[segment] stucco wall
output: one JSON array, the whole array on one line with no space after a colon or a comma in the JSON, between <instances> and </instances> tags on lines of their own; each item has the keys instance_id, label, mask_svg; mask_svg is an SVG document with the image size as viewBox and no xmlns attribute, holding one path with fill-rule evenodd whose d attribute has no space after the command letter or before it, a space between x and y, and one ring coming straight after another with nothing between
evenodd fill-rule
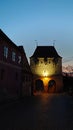
<instances>
[{"instance_id":1,"label":"stucco wall","mask_svg":"<svg viewBox=\"0 0 73 130\"><path fill-rule=\"evenodd\" d=\"M33 61L35 60L31 58L30 61L30 65L32 73L37 75L40 76L48 76L57 75L62 73L62 62L61 58L58 58L54 60L54 58L47 58L47 61L44 61L44 58L38 58L38 61L37 62Z\"/></svg>"},{"instance_id":2,"label":"stucco wall","mask_svg":"<svg viewBox=\"0 0 73 130\"><path fill-rule=\"evenodd\" d=\"M43 81L44 88L44 92L61 92L63 87L62 71L62 58L58 57L60 58L47 58L46 60L43 58L39 58L36 60L33 58L30 59L30 67L32 72L34 76L33 77L33 87L34 89L33 90L35 94L36 90L36 88L35 90L36 86L36 80L40 80ZM55 90L53 86L52 89L48 89L49 83L50 80L54 80L56 84Z\"/></svg>"}]
</instances>

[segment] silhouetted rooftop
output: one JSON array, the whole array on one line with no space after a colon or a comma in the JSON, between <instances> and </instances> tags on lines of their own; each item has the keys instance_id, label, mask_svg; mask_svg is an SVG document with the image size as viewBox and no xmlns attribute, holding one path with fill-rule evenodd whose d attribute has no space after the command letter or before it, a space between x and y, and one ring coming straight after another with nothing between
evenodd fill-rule
<instances>
[{"instance_id":1,"label":"silhouetted rooftop","mask_svg":"<svg viewBox=\"0 0 73 130\"><path fill-rule=\"evenodd\" d=\"M23 51L23 46L18 46L5 34L0 28L0 39L7 41L8 44L10 44L10 46L13 46L20 51Z\"/></svg>"},{"instance_id":2,"label":"silhouetted rooftop","mask_svg":"<svg viewBox=\"0 0 73 130\"><path fill-rule=\"evenodd\" d=\"M58 58L56 57L60 57L57 52L54 46L37 46L37 49L36 47L35 51L31 57L40 57L38 58L46 57L50 57L50 58L54 57Z\"/></svg>"}]
</instances>

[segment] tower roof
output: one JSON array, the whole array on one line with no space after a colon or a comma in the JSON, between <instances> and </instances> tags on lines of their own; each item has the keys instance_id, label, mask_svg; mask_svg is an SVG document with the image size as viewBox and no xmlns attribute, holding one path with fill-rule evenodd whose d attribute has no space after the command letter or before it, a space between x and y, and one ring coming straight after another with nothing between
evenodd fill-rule
<instances>
[{"instance_id":1,"label":"tower roof","mask_svg":"<svg viewBox=\"0 0 73 130\"><path fill-rule=\"evenodd\" d=\"M37 57L41 58L46 57L52 58L53 57L57 57L55 58L60 57L61 58L58 54L54 46L37 46L37 47L34 52L32 56L30 57Z\"/></svg>"}]
</instances>

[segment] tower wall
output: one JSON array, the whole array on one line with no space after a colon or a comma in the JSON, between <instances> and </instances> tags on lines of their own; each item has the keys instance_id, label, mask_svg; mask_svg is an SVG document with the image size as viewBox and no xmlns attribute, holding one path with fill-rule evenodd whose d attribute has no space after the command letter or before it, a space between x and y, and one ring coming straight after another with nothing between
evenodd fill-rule
<instances>
[{"instance_id":1,"label":"tower wall","mask_svg":"<svg viewBox=\"0 0 73 130\"><path fill-rule=\"evenodd\" d=\"M36 81L40 80L41 81L42 81L44 88L44 92L50 92L48 93L53 92L61 92L62 90L63 85L62 74L62 58L60 57L58 58L30 58L30 67L33 74L33 84L34 88L33 86L34 92L36 92ZM49 88L49 82L51 81L55 81L56 86L55 86L51 88Z\"/></svg>"},{"instance_id":2,"label":"tower wall","mask_svg":"<svg viewBox=\"0 0 73 130\"><path fill-rule=\"evenodd\" d=\"M63 91L63 80L62 75L55 75L57 76L53 76L45 77L46 78L38 76L34 76L33 83L34 89L33 90L35 94L36 92L36 81L40 79L43 83L44 87L44 91L42 92L49 93L58 93ZM56 88L55 89L53 88L54 89L49 89L49 82L51 81L54 80L56 84Z\"/></svg>"},{"instance_id":3,"label":"tower wall","mask_svg":"<svg viewBox=\"0 0 73 130\"><path fill-rule=\"evenodd\" d=\"M58 75L62 74L62 59L60 58L47 58L46 60L43 58L36 58L38 59L31 58L30 61L30 65L32 73L39 76L49 76Z\"/></svg>"}]
</instances>

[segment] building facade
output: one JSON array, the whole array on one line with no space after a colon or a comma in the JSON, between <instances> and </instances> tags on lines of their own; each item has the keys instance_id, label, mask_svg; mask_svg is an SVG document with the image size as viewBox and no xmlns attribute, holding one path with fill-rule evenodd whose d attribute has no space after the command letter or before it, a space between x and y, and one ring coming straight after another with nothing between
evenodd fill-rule
<instances>
[{"instance_id":1,"label":"building facade","mask_svg":"<svg viewBox=\"0 0 73 130\"><path fill-rule=\"evenodd\" d=\"M12 97L18 97L26 95L31 95L31 72L26 56L23 46L16 46L6 35L1 29L0 32L0 96L1 98Z\"/></svg>"},{"instance_id":2,"label":"building facade","mask_svg":"<svg viewBox=\"0 0 73 130\"><path fill-rule=\"evenodd\" d=\"M46 93L50 93L61 92L63 87L62 71L62 57L58 55L58 54L54 46L37 46L37 47L34 52L32 56L30 58L30 67L33 74L33 92L34 94L38 94L39 92Z\"/></svg>"}]
</instances>

